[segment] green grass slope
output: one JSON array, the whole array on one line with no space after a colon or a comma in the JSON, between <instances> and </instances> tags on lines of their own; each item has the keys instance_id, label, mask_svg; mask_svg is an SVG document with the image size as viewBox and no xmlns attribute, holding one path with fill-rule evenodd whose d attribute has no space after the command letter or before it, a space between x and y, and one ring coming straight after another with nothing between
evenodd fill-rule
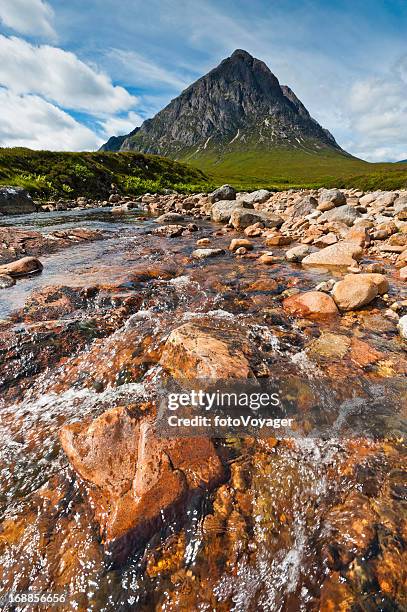
<instances>
[{"instance_id":1,"label":"green grass slope","mask_svg":"<svg viewBox=\"0 0 407 612\"><path fill-rule=\"evenodd\" d=\"M184 192L194 192L210 188L207 177L198 169L180 162L161 157L133 152L114 153L110 152L76 153L38 151L22 148L0 148L0 184L25 187L34 197L61 197L72 198L78 196L102 198L107 197L112 183L116 184L123 192L136 195L148 192L157 192L169 188Z\"/></svg>"},{"instance_id":2,"label":"green grass slope","mask_svg":"<svg viewBox=\"0 0 407 612\"><path fill-rule=\"evenodd\" d=\"M217 155L214 151L193 156L186 156L184 160L207 173L215 183L229 182L239 189L270 188L285 189L293 187L329 187L350 188L354 187L366 190L387 189L399 189L407 186L407 168L401 164L385 163L369 163L348 155L325 148L322 152L309 151L302 149L287 149L281 148L267 151L254 149L250 151L237 150L229 152L222 156Z\"/></svg>"}]
</instances>

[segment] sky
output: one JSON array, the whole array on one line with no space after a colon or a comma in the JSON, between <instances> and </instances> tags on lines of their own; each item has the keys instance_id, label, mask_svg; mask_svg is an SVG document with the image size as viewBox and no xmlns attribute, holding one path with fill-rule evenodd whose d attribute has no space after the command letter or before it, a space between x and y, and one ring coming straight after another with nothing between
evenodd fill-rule
<instances>
[{"instance_id":1,"label":"sky","mask_svg":"<svg viewBox=\"0 0 407 612\"><path fill-rule=\"evenodd\" d=\"M68 150L95 150L111 136L127 133L157 112L192 82L214 67L238 47L265 61L282 84L288 84L320 124L331 131L340 145L352 154L370 161L396 161L407 157L407 0L68 0L0 0L0 146L25 146L35 149Z\"/></svg>"}]
</instances>

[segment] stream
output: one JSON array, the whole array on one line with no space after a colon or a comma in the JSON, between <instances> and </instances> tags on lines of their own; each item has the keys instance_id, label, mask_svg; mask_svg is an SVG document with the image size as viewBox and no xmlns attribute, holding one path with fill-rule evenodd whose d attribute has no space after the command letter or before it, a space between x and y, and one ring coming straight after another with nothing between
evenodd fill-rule
<instances>
[{"instance_id":1,"label":"stream","mask_svg":"<svg viewBox=\"0 0 407 612\"><path fill-rule=\"evenodd\" d=\"M96 611L188 611L281 612L406 610L407 479L405 470L406 352L383 306L373 306L330 323L287 318L281 307L281 293L291 289L307 290L332 277L330 272L307 270L283 260L272 266L259 266L254 259L230 254L199 261L190 259L198 238L211 237L211 247L226 249L231 236L218 232L220 226L205 220L197 220L197 231L175 238L165 238L148 233L157 225L153 219L139 220L136 211L112 216L111 208L18 216L0 222L46 233L78 226L105 231L105 238L39 257L44 267L42 274L20 279L15 286L0 292L0 560L1 594L12 592L61 593L67 598L56 609ZM113 407L133 406L147 400L161 369L157 362L163 343L173 328L190 321L203 321L215 329L232 326L257 346L274 378L288 379L302 403L306 424L315 416L307 412L311 392L326 394L327 435L311 437L302 431L293 439L279 440L230 437L216 441L227 470L228 481L187 506L182 525L169 523L118 568L107 555L84 487L69 464L57 435L62 425L94 417ZM338 434L332 426L355 411L361 432L375 432L373 437ZM44 610L44 605L4 604L3 610ZM329 398L337 393L345 412L331 414ZM50 306L46 291L64 287L63 296ZM403 286L392 277L389 295L403 296ZM362 399L361 387L376 400L367 412ZM323 351L316 341L324 333L333 340ZM390 392L390 409L383 399ZM283 248L273 249L273 254L284 254Z\"/></svg>"}]
</instances>

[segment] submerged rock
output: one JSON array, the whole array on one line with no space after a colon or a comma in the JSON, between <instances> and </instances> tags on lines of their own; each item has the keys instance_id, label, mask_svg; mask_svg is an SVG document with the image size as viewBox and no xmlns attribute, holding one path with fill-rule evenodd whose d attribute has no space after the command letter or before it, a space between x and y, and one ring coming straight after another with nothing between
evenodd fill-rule
<instances>
[{"instance_id":1,"label":"submerged rock","mask_svg":"<svg viewBox=\"0 0 407 612\"><path fill-rule=\"evenodd\" d=\"M93 421L77 422L62 428L60 437L63 448L72 466L80 477L90 485L88 496L95 513L95 519L99 524L105 547L115 564L122 564L131 553L142 548L151 536L170 522L183 518L185 508L189 497L199 495L221 483L225 476L225 471L212 443L208 438L198 437L169 440L158 436L152 423L147 417L123 407L110 409Z\"/></svg>"}]
</instances>

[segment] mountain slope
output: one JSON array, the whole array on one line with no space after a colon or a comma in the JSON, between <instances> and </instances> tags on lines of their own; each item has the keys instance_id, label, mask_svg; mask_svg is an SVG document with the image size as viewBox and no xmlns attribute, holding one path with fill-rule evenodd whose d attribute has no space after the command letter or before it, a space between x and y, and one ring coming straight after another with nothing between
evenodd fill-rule
<instances>
[{"instance_id":1,"label":"mountain slope","mask_svg":"<svg viewBox=\"0 0 407 612\"><path fill-rule=\"evenodd\" d=\"M253 57L245 51L237 50L214 69L191 85L153 118L144 122L138 131L129 135L120 145L120 150L132 150L169 156L174 158L193 160L215 155L218 161L231 152L255 150L266 151L278 148L303 150L317 153L328 150L344 154L331 134L315 121L288 86L281 86L265 63Z\"/></svg>"}]
</instances>

